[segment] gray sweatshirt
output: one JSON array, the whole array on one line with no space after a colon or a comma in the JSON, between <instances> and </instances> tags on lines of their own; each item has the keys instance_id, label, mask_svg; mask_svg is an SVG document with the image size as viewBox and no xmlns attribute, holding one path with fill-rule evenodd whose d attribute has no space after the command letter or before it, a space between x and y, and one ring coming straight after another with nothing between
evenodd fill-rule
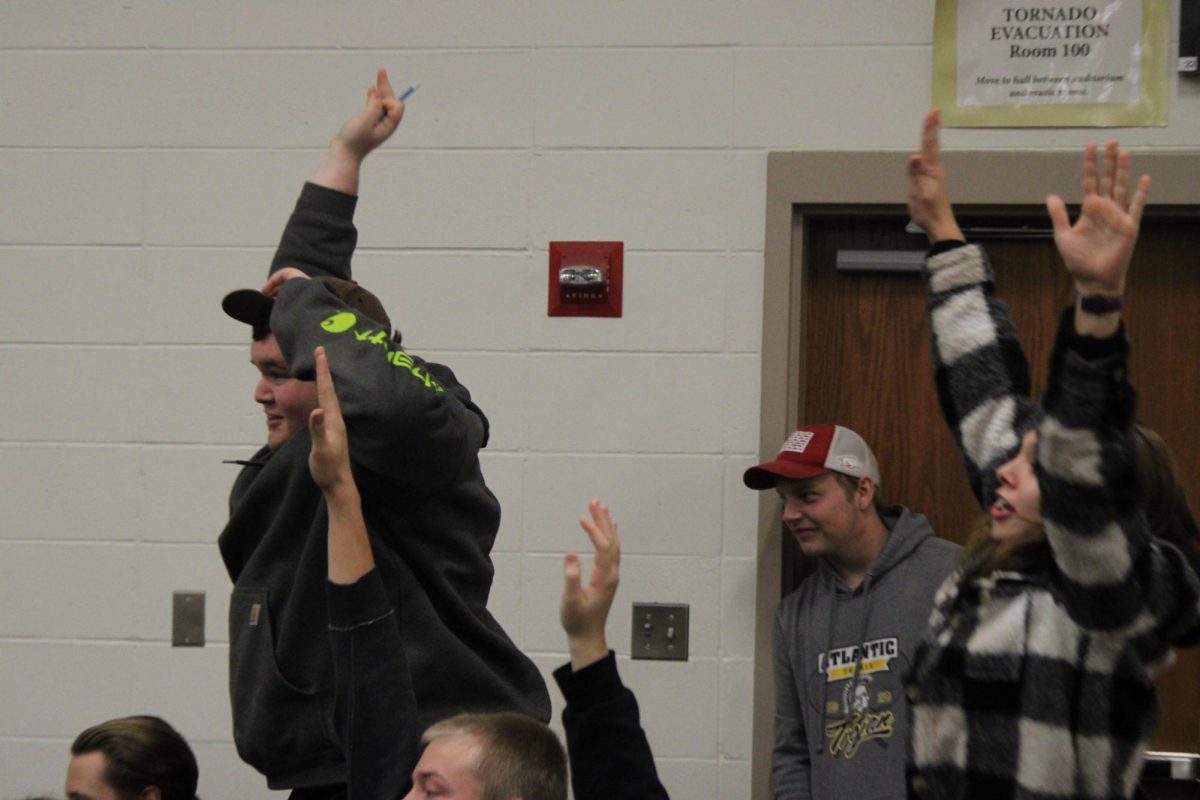
<instances>
[{"instance_id":1,"label":"gray sweatshirt","mask_svg":"<svg viewBox=\"0 0 1200 800\"><path fill-rule=\"evenodd\" d=\"M779 604L775 624L776 734L772 770L777 799L815 798L819 800L877 800L905 798L908 724L904 682L914 652L926 629L936 590L953 569L960 551L959 545L937 538L924 515L910 513L904 506L886 507L882 520L891 533L867 578L852 591L823 559L817 570Z\"/></svg>"}]
</instances>

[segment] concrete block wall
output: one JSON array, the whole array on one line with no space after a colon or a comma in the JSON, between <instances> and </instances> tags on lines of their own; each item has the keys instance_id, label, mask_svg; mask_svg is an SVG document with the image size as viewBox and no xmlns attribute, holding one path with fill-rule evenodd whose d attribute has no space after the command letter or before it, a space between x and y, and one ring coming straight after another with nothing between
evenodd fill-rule
<instances>
[{"instance_id":1,"label":"concrete block wall","mask_svg":"<svg viewBox=\"0 0 1200 800\"><path fill-rule=\"evenodd\" d=\"M420 82L400 132L367 162L361 191L358 277L384 299L414 352L451 365L489 413L494 431L484 468L504 507L492 608L547 674L565 658L556 614L562 552L587 544L574 521L592 495L606 499L622 523L626 559L610 640L627 657L631 601L685 602L693 609L690 662L623 662L672 795L700 800L749 797L752 672L754 599L756 499L739 480L757 452L766 152L770 150L911 148L929 97L933 0L885 3L868 0L561 0L357 2L9 0L0 11L0 367L5 395L0 434L0 792L14 797L60 790L70 738L94 721L135 712L160 713L179 727L199 752L202 797L277 797L233 752L225 681L227 580L215 546L234 469L220 461L247 455L264 437L242 327L221 315L218 299L231 288L258 285L294 197L343 118L357 109L377 66L387 66L397 86ZM546 318L546 243L561 239L623 240L626 248L625 314L616 320ZM1172 79L1170 126L1121 132L1136 147L1200 145L1200 87ZM947 147L1058 147L1082 143L1096 131L947 131ZM207 592L207 647L172 649L169 622L172 590Z\"/></svg>"}]
</instances>

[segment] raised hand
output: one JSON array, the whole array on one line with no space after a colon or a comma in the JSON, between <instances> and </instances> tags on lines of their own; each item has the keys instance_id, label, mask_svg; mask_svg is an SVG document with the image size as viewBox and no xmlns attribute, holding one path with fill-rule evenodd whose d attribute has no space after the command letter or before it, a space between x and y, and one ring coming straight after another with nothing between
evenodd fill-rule
<instances>
[{"instance_id":1,"label":"raised hand","mask_svg":"<svg viewBox=\"0 0 1200 800\"><path fill-rule=\"evenodd\" d=\"M366 105L362 111L346 120L335 139L361 159L389 138L399 125L404 113L404 103L398 100L388 77L386 69L379 68L375 85L368 88Z\"/></svg>"},{"instance_id":2,"label":"raised hand","mask_svg":"<svg viewBox=\"0 0 1200 800\"><path fill-rule=\"evenodd\" d=\"M324 494L328 511L327 578L335 584L352 584L376 567L362 511L360 495L351 470L347 433L324 348L319 346L314 350L319 407L310 412L309 425L312 441L309 459L309 468L314 481Z\"/></svg>"},{"instance_id":3,"label":"raised hand","mask_svg":"<svg viewBox=\"0 0 1200 800\"><path fill-rule=\"evenodd\" d=\"M310 179L315 184L349 194L357 195L362 162L368 154L388 139L395 131L404 113L404 103L396 97L385 69L379 68L374 86L368 87L366 104L363 110L345 121L332 141L321 163Z\"/></svg>"},{"instance_id":4,"label":"raised hand","mask_svg":"<svg viewBox=\"0 0 1200 800\"><path fill-rule=\"evenodd\" d=\"M907 200L911 218L924 229L931 242L952 239L963 240L963 234L956 221L948 195L944 168L940 159L940 112L935 108L925 114L919 153L909 157L907 167L908 185Z\"/></svg>"},{"instance_id":5,"label":"raised hand","mask_svg":"<svg viewBox=\"0 0 1200 800\"><path fill-rule=\"evenodd\" d=\"M579 522L591 541L595 552L593 568L588 584L583 584L579 557L574 553L568 553L564 559L564 585L560 608L560 621L567 636L573 670L578 670L605 657L608 652L605 629L607 619L619 582L620 545L616 526L606 506L594 499L589 502L590 520L586 515L580 517Z\"/></svg>"},{"instance_id":6,"label":"raised hand","mask_svg":"<svg viewBox=\"0 0 1200 800\"><path fill-rule=\"evenodd\" d=\"M343 487L354 486L353 476L351 471L346 430L324 348L318 346L314 352L319 407L310 412L309 422L312 444L309 459L309 467L314 481L327 496Z\"/></svg>"},{"instance_id":7,"label":"raised hand","mask_svg":"<svg viewBox=\"0 0 1200 800\"><path fill-rule=\"evenodd\" d=\"M1150 185L1150 178L1144 174L1131 189L1128 151L1120 150L1116 140L1110 140L1101 155L1094 143L1085 148L1083 170L1083 199L1079 218L1071 225L1064 201L1057 195L1047 196L1046 205L1053 225L1055 243L1080 293L1119 296L1124 292L1126 279Z\"/></svg>"}]
</instances>

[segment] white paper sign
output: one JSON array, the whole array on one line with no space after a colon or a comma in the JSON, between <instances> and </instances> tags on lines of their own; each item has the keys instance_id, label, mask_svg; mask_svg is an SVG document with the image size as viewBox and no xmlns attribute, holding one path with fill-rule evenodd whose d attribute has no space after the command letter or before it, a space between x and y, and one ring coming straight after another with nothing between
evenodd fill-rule
<instances>
[{"instance_id":1,"label":"white paper sign","mask_svg":"<svg viewBox=\"0 0 1200 800\"><path fill-rule=\"evenodd\" d=\"M1008 106L1028 104L1086 104L1105 103L1136 104L1140 100L1142 72L1142 0L1094 2L1083 0L959 0L957 25L958 77L958 102L960 106Z\"/></svg>"}]
</instances>

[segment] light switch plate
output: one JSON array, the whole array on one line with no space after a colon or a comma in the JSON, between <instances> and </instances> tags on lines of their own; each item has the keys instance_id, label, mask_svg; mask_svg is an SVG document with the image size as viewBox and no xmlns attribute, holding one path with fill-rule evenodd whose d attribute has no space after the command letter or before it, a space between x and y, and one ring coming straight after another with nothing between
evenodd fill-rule
<instances>
[{"instance_id":1,"label":"light switch plate","mask_svg":"<svg viewBox=\"0 0 1200 800\"><path fill-rule=\"evenodd\" d=\"M173 595L172 618L172 646L202 647L205 643L205 592L195 592L175 591Z\"/></svg>"},{"instance_id":2,"label":"light switch plate","mask_svg":"<svg viewBox=\"0 0 1200 800\"><path fill-rule=\"evenodd\" d=\"M635 659L688 660L689 620L689 605L683 604L633 603L631 657Z\"/></svg>"}]
</instances>

